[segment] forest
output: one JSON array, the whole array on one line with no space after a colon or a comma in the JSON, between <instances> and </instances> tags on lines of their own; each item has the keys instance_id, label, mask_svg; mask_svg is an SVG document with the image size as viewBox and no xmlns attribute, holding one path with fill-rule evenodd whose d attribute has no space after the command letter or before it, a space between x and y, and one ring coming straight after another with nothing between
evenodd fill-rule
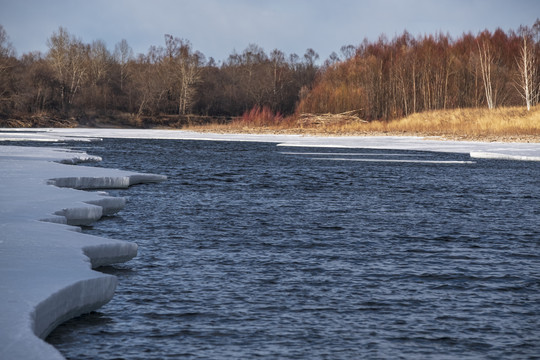
<instances>
[{"instance_id":1,"label":"forest","mask_svg":"<svg viewBox=\"0 0 540 360\"><path fill-rule=\"evenodd\" d=\"M100 39L87 44L61 26L47 39L48 53L32 52L17 56L4 28L0 25L0 125L9 126L9 120L45 116L77 119L92 116L115 116L123 114L135 119L142 118L196 116L212 118L233 118L263 108L281 118L291 115L355 112L364 121L381 120L386 121L429 110L467 108L494 108L508 106L525 106L529 109L540 102L540 19L531 26L522 26L516 30L486 30L477 34L467 33L456 39L442 33L413 36L406 31L390 40L383 34L375 41L364 40L358 45L346 45L322 62L314 49L307 49L304 55L286 54L276 48L268 53L256 44L251 44L240 53L232 52L227 59L218 62L196 50L189 40L165 34L163 44L150 47L146 54L135 54L126 40L121 40L111 49Z\"/></svg>"}]
</instances>

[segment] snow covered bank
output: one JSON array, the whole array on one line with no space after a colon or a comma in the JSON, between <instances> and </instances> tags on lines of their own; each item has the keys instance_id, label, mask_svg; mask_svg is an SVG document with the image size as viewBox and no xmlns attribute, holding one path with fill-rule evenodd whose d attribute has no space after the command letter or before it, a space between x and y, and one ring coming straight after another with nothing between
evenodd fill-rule
<instances>
[{"instance_id":1,"label":"snow covered bank","mask_svg":"<svg viewBox=\"0 0 540 360\"><path fill-rule=\"evenodd\" d=\"M56 133L55 135L51 136L53 134L53 130L44 128L41 129L15 128L0 129L0 141L25 141L48 142L78 141L86 142L97 141L102 139L97 138L74 136L66 135L64 136Z\"/></svg>"},{"instance_id":2,"label":"snow covered bank","mask_svg":"<svg viewBox=\"0 0 540 360\"><path fill-rule=\"evenodd\" d=\"M106 239L81 233L74 225L89 224L104 215L114 214L125 206L125 199L110 197L102 192L86 192L69 188L61 188L50 184L88 189L105 188L123 188L136 183L164 181L165 176L138 174L117 170L59 164L101 160L84 153L58 149L0 146L0 306L3 310L0 314L0 359L63 359L62 355L53 347L42 340L61 322L85 312L98 308L110 300L114 293L116 277L91 270L96 267L129 260L137 255L137 245L129 242Z\"/></svg>"},{"instance_id":3,"label":"snow covered bank","mask_svg":"<svg viewBox=\"0 0 540 360\"><path fill-rule=\"evenodd\" d=\"M512 143L494 142L450 141L408 136L354 136L330 137L291 135L235 134L216 134L177 130L110 129L82 129L78 128L56 129L37 129L33 131L28 129L0 129L0 141L9 140L64 141L68 140L91 141L104 138L160 139L204 140L219 141L237 141L274 142L281 146L315 147L365 148L378 149L411 150L462 153L467 153L474 157L489 153L491 158L519 160L540 160L540 143Z\"/></svg>"}]
</instances>

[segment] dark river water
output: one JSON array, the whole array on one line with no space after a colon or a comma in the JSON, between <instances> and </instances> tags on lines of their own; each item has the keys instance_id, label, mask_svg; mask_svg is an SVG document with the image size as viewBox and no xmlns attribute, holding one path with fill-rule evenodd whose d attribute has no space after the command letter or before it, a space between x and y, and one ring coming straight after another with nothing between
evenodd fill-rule
<instances>
[{"instance_id":1,"label":"dark river water","mask_svg":"<svg viewBox=\"0 0 540 360\"><path fill-rule=\"evenodd\" d=\"M99 166L168 175L168 181L109 193L130 198L125 210L84 230L91 234L139 243L139 255L127 263L99 269L120 278L115 298L99 310L70 321L56 329L47 340L69 359L476 359L540 359L540 162L471 160L468 155L404 151L281 147L267 143L113 139L77 147L105 159Z\"/></svg>"}]
</instances>

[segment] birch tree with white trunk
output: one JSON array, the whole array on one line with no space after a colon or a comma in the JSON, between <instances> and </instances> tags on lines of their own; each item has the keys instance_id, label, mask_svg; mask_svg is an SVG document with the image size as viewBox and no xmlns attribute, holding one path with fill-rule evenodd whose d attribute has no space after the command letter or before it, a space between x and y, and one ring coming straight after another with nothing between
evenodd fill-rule
<instances>
[{"instance_id":1,"label":"birch tree with white trunk","mask_svg":"<svg viewBox=\"0 0 540 360\"><path fill-rule=\"evenodd\" d=\"M196 85L200 80L202 68L204 61L204 56L198 52L193 52L191 44L188 40L177 38L167 34L165 38L166 45L165 54L163 61L170 74L172 82L172 88L176 91L178 100L178 114L185 115L189 111L194 99L196 89Z\"/></svg>"},{"instance_id":2,"label":"birch tree with white trunk","mask_svg":"<svg viewBox=\"0 0 540 360\"><path fill-rule=\"evenodd\" d=\"M519 79L516 83L516 87L525 102L528 111L530 111L531 107L537 104L538 102L540 91L540 84L538 81L538 63L535 52L535 45L532 32L528 27L520 28L522 42L519 54L516 60L519 74Z\"/></svg>"},{"instance_id":3,"label":"birch tree with white trunk","mask_svg":"<svg viewBox=\"0 0 540 360\"><path fill-rule=\"evenodd\" d=\"M60 87L59 89L63 110L66 111L73 103L76 95L82 86L83 80L87 77L88 69L89 47L83 44L82 41L69 34L65 28L61 27L47 41L49 48L48 59L53 68Z\"/></svg>"},{"instance_id":4,"label":"birch tree with white trunk","mask_svg":"<svg viewBox=\"0 0 540 360\"><path fill-rule=\"evenodd\" d=\"M493 56L491 52L489 44L485 40L481 43L483 44L477 43L479 52L480 66L483 84L484 85L486 101L489 109L494 109L495 105L493 95L493 91L491 69L493 62Z\"/></svg>"}]
</instances>

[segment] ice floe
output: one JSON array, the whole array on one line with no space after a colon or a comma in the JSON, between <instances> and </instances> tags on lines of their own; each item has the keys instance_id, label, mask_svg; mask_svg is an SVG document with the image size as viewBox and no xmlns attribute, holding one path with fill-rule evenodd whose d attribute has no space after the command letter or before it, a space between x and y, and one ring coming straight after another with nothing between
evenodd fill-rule
<instances>
[{"instance_id":1,"label":"ice floe","mask_svg":"<svg viewBox=\"0 0 540 360\"><path fill-rule=\"evenodd\" d=\"M111 215L124 207L126 199L107 196L104 192L90 192L58 187L64 186L88 189L123 188L137 183L163 181L165 177L157 175L139 174L118 170L60 164L100 160L84 153L58 149L29 147L0 146L0 306L3 310L0 314L0 359L63 359L62 355L53 347L42 340L60 323L79 314L96 309L110 300L114 293L116 277L91 270L100 266L129 260L137 255L137 245L133 243L96 237L81 233L74 225L90 224L104 215Z\"/></svg>"}]
</instances>

